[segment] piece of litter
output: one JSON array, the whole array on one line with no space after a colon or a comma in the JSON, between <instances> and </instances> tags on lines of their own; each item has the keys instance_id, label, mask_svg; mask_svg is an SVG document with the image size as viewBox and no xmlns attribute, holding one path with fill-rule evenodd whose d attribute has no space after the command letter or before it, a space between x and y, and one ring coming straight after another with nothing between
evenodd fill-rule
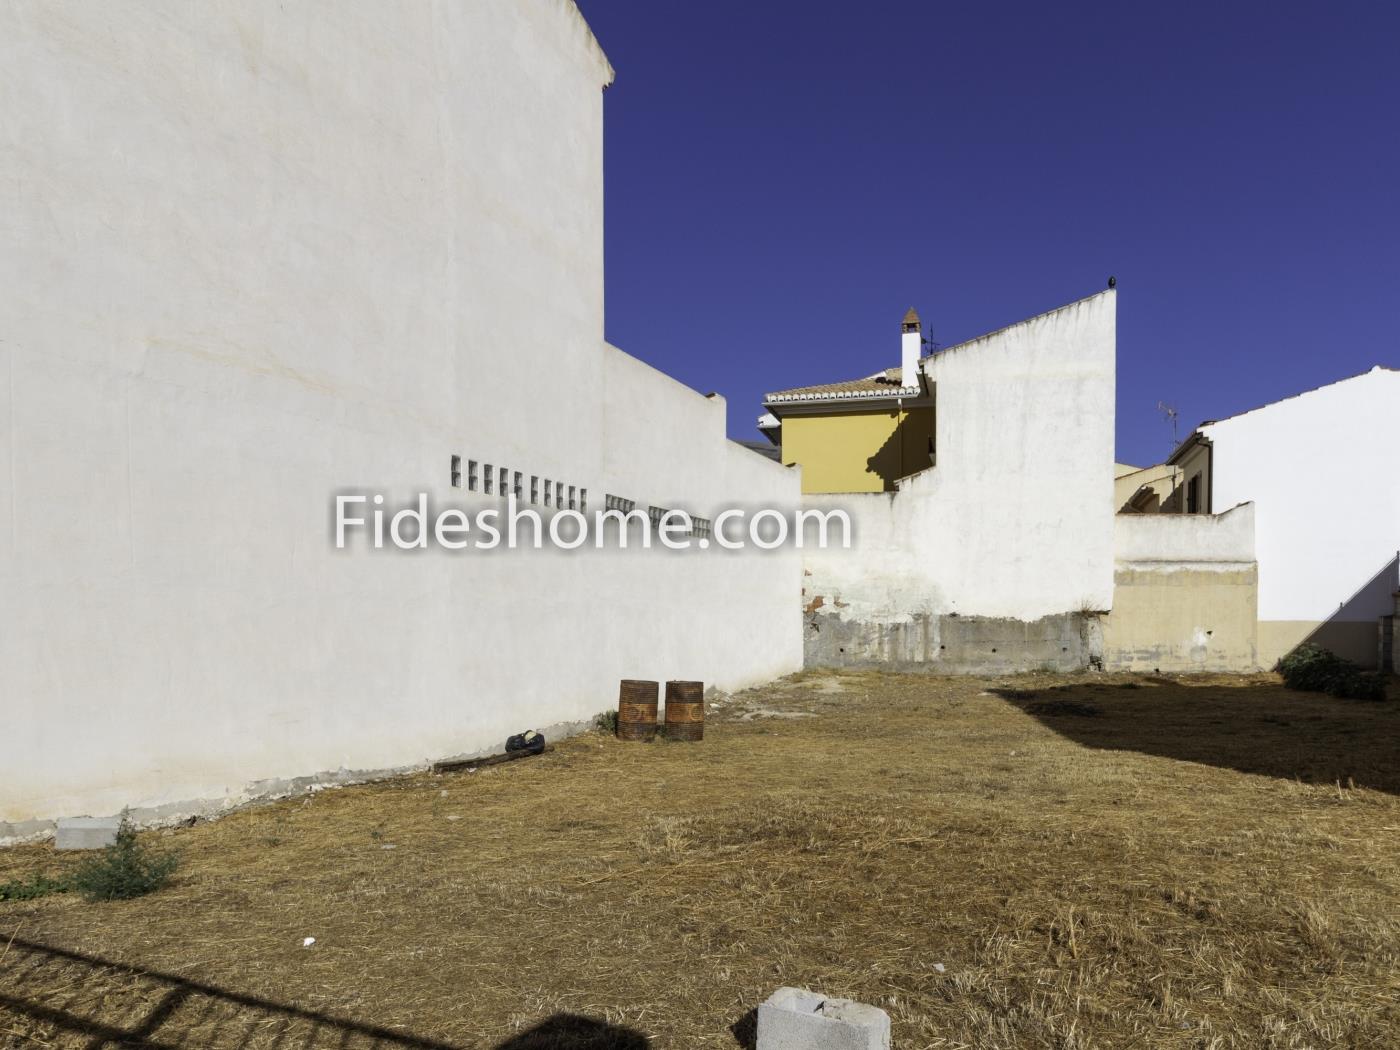
<instances>
[{"instance_id":1,"label":"piece of litter","mask_svg":"<svg viewBox=\"0 0 1400 1050\"><path fill-rule=\"evenodd\" d=\"M302 942L302 946L305 948L308 948L314 945L316 939L313 937L305 937Z\"/></svg>"},{"instance_id":2,"label":"piece of litter","mask_svg":"<svg viewBox=\"0 0 1400 1050\"><path fill-rule=\"evenodd\" d=\"M448 797L449 793L445 788L440 791L440 797Z\"/></svg>"},{"instance_id":3,"label":"piece of litter","mask_svg":"<svg viewBox=\"0 0 1400 1050\"><path fill-rule=\"evenodd\" d=\"M450 814L445 817L449 821L457 821L461 819L460 815L456 814Z\"/></svg>"},{"instance_id":4,"label":"piece of litter","mask_svg":"<svg viewBox=\"0 0 1400 1050\"><path fill-rule=\"evenodd\" d=\"M380 846L381 850L394 850L397 848L395 844L384 844Z\"/></svg>"},{"instance_id":5,"label":"piece of litter","mask_svg":"<svg viewBox=\"0 0 1400 1050\"><path fill-rule=\"evenodd\" d=\"M937 972L942 973L946 972L945 964L939 963L935 963L934 968Z\"/></svg>"}]
</instances>

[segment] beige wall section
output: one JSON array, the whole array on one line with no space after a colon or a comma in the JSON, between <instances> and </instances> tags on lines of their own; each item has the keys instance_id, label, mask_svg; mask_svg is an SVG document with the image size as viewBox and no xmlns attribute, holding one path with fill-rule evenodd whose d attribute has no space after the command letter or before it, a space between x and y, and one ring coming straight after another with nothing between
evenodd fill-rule
<instances>
[{"instance_id":1,"label":"beige wall section","mask_svg":"<svg viewBox=\"0 0 1400 1050\"><path fill-rule=\"evenodd\" d=\"M1114 606L1104 625L1104 662L1106 669L1176 672L1203 671L1233 672L1251 670L1259 666L1256 631L1257 594L1257 567L1252 565L1234 569L1167 567L1120 567L1115 574Z\"/></svg>"},{"instance_id":2,"label":"beige wall section","mask_svg":"<svg viewBox=\"0 0 1400 1050\"><path fill-rule=\"evenodd\" d=\"M1159 511L1180 485L1181 472L1179 468L1166 464L1159 464L1154 466L1138 468L1115 466L1114 508L1120 512L1129 511L1128 502L1144 490L1136 505L1130 509L1135 512L1150 513Z\"/></svg>"},{"instance_id":3,"label":"beige wall section","mask_svg":"<svg viewBox=\"0 0 1400 1050\"><path fill-rule=\"evenodd\" d=\"M1160 510L1171 513L1185 513L1189 511L1188 496L1192 479L1198 477L1198 502L1195 513L1207 514L1213 512L1210 447L1202 442L1196 442L1184 452L1175 465L1179 472L1179 482L1174 492L1170 490L1163 500Z\"/></svg>"},{"instance_id":4,"label":"beige wall section","mask_svg":"<svg viewBox=\"0 0 1400 1050\"><path fill-rule=\"evenodd\" d=\"M1258 626L1260 663L1267 669L1272 669L1282 657L1301 644L1315 645L1326 649L1365 668L1375 667L1377 657L1377 621L1307 621L1261 620Z\"/></svg>"},{"instance_id":5,"label":"beige wall section","mask_svg":"<svg viewBox=\"0 0 1400 1050\"><path fill-rule=\"evenodd\" d=\"M1115 578L1113 608L1104 623L1104 667L1111 670L1140 670L1169 672L1244 671L1258 669L1258 571L1254 556L1254 507L1246 503L1221 515L1118 515L1115 520Z\"/></svg>"},{"instance_id":6,"label":"beige wall section","mask_svg":"<svg viewBox=\"0 0 1400 1050\"><path fill-rule=\"evenodd\" d=\"M929 450L934 431L934 409L926 406L905 410L850 411L785 416L782 427L782 462L786 465L801 464L803 493L844 493L894 491L894 481L930 467Z\"/></svg>"}]
</instances>

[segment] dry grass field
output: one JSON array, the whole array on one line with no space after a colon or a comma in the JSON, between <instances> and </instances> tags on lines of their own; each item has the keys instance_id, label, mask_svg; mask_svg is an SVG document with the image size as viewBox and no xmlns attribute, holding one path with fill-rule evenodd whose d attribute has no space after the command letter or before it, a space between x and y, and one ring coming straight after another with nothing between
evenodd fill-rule
<instances>
[{"instance_id":1,"label":"dry grass field","mask_svg":"<svg viewBox=\"0 0 1400 1050\"><path fill-rule=\"evenodd\" d=\"M1361 704L1283 690L1273 677L1199 679L1110 676L947 679L874 674L804 675L737 696L712 713L704 743L624 744L593 732L545 755L472 773L429 774L247 808L219 821L152 836L184 857L171 886L139 901L93 905L71 895L0 904L0 1046L385 1047L527 1050L729 1048L752 1045L752 1008L780 984L800 985L881 1005L892 1015L896 1048L1375 1048L1400 1046L1400 703ZM72 863L46 846L0 851L0 881Z\"/></svg>"}]
</instances>

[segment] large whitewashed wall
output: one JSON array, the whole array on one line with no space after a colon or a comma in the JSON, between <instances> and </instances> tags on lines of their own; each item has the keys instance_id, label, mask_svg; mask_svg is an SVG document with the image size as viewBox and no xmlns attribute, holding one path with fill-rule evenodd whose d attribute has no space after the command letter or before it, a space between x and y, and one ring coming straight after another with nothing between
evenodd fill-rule
<instances>
[{"instance_id":1,"label":"large whitewashed wall","mask_svg":"<svg viewBox=\"0 0 1400 1050\"><path fill-rule=\"evenodd\" d=\"M1260 661L1267 667L1301 641L1317 641L1367 665L1375 664L1377 618L1393 610L1400 545L1400 497L1393 437L1400 414L1400 371L1378 367L1369 372L1200 428L1211 443L1210 487L1213 507L1225 507L1248 500L1256 504Z\"/></svg>"},{"instance_id":2,"label":"large whitewashed wall","mask_svg":"<svg viewBox=\"0 0 1400 1050\"><path fill-rule=\"evenodd\" d=\"M251 784L335 770L386 769L497 746L510 731L587 717L615 703L618 678L696 678L733 688L799 667L801 629L790 609L801 571L798 554L373 553L330 549L331 493L352 487L487 502L446 488L451 454L587 488L592 508L608 493L704 511L716 503L795 503L796 475L724 440L724 404L684 388L603 342L602 92L613 72L570 0L339 3L15 0L0 11L0 448L0 834L30 832L52 817L243 797Z\"/></svg>"},{"instance_id":3,"label":"large whitewashed wall","mask_svg":"<svg viewBox=\"0 0 1400 1050\"><path fill-rule=\"evenodd\" d=\"M808 663L892 663L987 667L1074 663L1085 655L1082 640L1060 637L1078 628L1067 620L1028 633L1018 625L1111 606L1113 592L1113 512L1116 292L1109 290L934 355L923 363L936 400L936 466L901 483L894 494L807 496L808 506L846 509L854 523L852 550L805 551L806 646ZM990 631L968 634L967 617L1001 622Z\"/></svg>"}]
</instances>

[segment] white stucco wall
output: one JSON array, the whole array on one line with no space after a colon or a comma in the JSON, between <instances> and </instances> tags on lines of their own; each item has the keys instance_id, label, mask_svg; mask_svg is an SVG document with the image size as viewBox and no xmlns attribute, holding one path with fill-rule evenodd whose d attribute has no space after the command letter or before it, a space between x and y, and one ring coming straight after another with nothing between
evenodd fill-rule
<instances>
[{"instance_id":1,"label":"white stucco wall","mask_svg":"<svg viewBox=\"0 0 1400 1050\"><path fill-rule=\"evenodd\" d=\"M696 678L733 688L799 667L798 554L335 553L328 538L332 491L360 487L445 496L451 454L587 488L591 510L610 492L704 511L714 503L796 502L797 475L724 440L724 404L685 388L602 342L602 90L612 70L569 0L475 0L471 3L81 2L19 2L0 6L0 126L0 607L0 686L6 713L0 744L0 824L239 795L250 782L333 770L395 767L499 745L510 731L588 716L615 703L618 678Z\"/></svg>"},{"instance_id":2,"label":"white stucco wall","mask_svg":"<svg viewBox=\"0 0 1400 1050\"><path fill-rule=\"evenodd\" d=\"M808 506L846 509L853 519L854 549L805 552L805 602L821 597L824 614L871 624L907 623L916 616L936 617L949 614L1031 621L1047 616L1110 607L1113 590L1113 500L1116 292L1109 290L932 356L923 363L936 397L936 466L902 482L895 494L806 496Z\"/></svg>"},{"instance_id":3,"label":"white stucco wall","mask_svg":"<svg viewBox=\"0 0 1400 1050\"><path fill-rule=\"evenodd\" d=\"M1255 562L1256 539L1255 507L1247 503L1213 515L1120 514L1114 517L1114 552L1117 563L1161 566L1167 570L1195 565L1248 564Z\"/></svg>"},{"instance_id":4,"label":"white stucco wall","mask_svg":"<svg viewBox=\"0 0 1400 1050\"><path fill-rule=\"evenodd\" d=\"M1393 593L1399 585L1396 559L1400 544L1400 497L1393 438L1400 413L1400 370L1378 369L1200 428L1211 443L1211 497L1215 508L1249 500L1256 504L1258 561L1262 659L1268 664L1282 654L1281 649L1305 637L1307 624L1353 624L1358 655L1373 647L1375 620L1393 608ZM1266 622L1295 625L1270 631ZM1264 643L1273 636L1279 641L1271 647Z\"/></svg>"}]
</instances>

